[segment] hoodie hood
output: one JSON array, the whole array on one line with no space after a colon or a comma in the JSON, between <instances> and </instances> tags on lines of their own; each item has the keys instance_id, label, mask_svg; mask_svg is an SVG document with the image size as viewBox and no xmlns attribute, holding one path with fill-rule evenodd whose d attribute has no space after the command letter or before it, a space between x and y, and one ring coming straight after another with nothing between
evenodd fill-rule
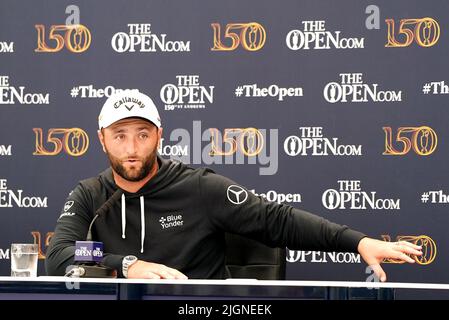
<instances>
[{"instance_id":1,"label":"hoodie hood","mask_svg":"<svg viewBox=\"0 0 449 320\"><path fill-rule=\"evenodd\" d=\"M141 253L144 253L145 231L145 210L144 206L145 196L149 196L158 192L166 187L182 173L185 166L181 162L163 159L157 154L157 159L159 167L157 172L144 186L135 193L131 193L121 189L123 193L121 196L121 215L122 233L121 235L122 239L126 239L126 201L135 198L139 198L140 205L141 227ZM100 182L104 185L107 190L110 197L117 189L120 189L116 184L113 177L112 169L110 167L102 172L99 177Z\"/></svg>"}]
</instances>

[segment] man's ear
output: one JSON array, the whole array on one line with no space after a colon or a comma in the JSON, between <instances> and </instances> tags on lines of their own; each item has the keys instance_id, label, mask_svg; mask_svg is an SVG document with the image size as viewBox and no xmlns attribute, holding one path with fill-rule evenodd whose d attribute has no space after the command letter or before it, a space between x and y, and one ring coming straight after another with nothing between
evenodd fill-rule
<instances>
[{"instance_id":1,"label":"man's ear","mask_svg":"<svg viewBox=\"0 0 449 320\"><path fill-rule=\"evenodd\" d=\"M158 128L158 140L157 149L159 149L161 141L163 130L162 126L161 128Z\"/></svg>"},{"instance_id":2,"label":"man's ear","mask_svg":"<svg viewBox=\"0 0 449 320\"><path fill-rule=\"evenodd\" d=\"M106 153L105 145L104 140L104 136L102 130L99 130L97 131L98 137L102 146L104 152Z\"/></svg>"}]
</instances>

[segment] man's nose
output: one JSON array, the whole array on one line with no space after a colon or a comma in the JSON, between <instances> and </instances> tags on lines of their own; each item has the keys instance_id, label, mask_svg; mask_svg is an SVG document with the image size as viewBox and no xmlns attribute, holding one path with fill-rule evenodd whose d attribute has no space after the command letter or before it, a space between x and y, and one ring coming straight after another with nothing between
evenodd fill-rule
<instances>
[{"instance_id":1,"label":"man's nose","mask_svg":"<svg viewBox=\"0 0 449 320\"><path fill-rule=\"evenodd\" d=\"M138 148L137 145L137 139L133 138L135 139L130 139L128 143L126 145L126 150L127 154L133 155L136 154Z\"/></svg>"}]
</instances>

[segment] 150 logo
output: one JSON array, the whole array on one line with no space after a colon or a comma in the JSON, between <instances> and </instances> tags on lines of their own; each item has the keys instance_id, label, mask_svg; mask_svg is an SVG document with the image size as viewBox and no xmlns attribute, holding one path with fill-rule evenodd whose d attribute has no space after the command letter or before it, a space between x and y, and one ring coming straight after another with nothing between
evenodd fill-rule
<instances>
[{"instance_id":1,"label":"150 logo","mask_svg":"<svg viewBox=\"0 0 449 320\"><path fill-rule=\"evenodd\" d=\"M81 53L86 51L89 47L91 43L91 34L88 28L81 24L73 25L53 25L49 27L48 38L55 45L52 47L46 42L46 36L45 25L39 24L35 26L37 33L37 47L34 52L44 52L53 53L61 51L65 46L71 53Z\"/></svg>"},{"instance_id":2,"label":"150 logo","mask_svg":"<svg viewBox=\"0 0 449 320\"><path fill-rule=\"evenodd\" d=\"M261 151L264 145L264 138L261 132L254 128L229 128L224 130L222 139L224 144L229 147L222 148L220 147L221 143L218 141L220 136L218 129L214 128L210 128L211 138L211 151L208 155L217 156L229 156L235 154L239 148L245 156L252 157L258 155Z\"/></svg>"},{"instance_id":3,"label":"150 logo","mask_svg":"<svg viewBox=\"0 0 449 320\"><path fill-rule=\"evenodd\" d=\"M168 133L164 131L165 140L161 144L160 153L170 157L171 159L183 162L185 164L199 164L208 166L213 164L222 165L260 165L259 170L259 175L272 175L276 173L278 169L278 158L279 154L278 150L279 138L278 129L248 128L228 128L224 129L208 128L203 130L201 121L192 121L192 129L182 128L177 128ZM165 148L164 144L170 146L170 148Z\"/></svg>"},{"instance_id":4,"label":"150 logo","mask_svg":"<svg viewBox=\"0 0 449 320\"><path fill-rule=\"evenodd\" d=\"M38 258L40 259L44 259L46 258L45 254L42 249L42 248L46 248L49 246L52 236L53 238L54 232L47 232L44 240L42 244L42 241L41 232L37 231L32 231L31 233L33 237L35 245L36 244L38 244Z\"/></svg>"},{"instance_id":5,"label":"150 logo","mask_svg":"<svg viewBox=\"0 0 449 320\"><path fill-rule=\"evenodd\" d=\"M383 127L385 134L385 150L382 155L405 155L412 149L417 154L421 156L427 156L431 154L436 150L438 139L436 132L431 128L427 126L422 126L420 127L399 127L396 134L395 141L402 144L402 150L395 149L393 145L393 135L391 127ZM407 133L410 137L406 137Z\"/></svg>"},{"instance_id":6,"label":"150 logo","mask_svg":"<svg viewBox=\"0 0 449 320\"><path fill-rule=\"evenodd\" d=\"M440 27L437 21L429 17L418 19L400 19L397 36L395 32L395 21L392 19L386 19L385 21L387 25L387 43L384 47L408 47L415 41L420 47L429 47L433 46L437 43L440 36ZM399 40L402 39L403 43Z\"/></svg>"},{"instance_id":7,"label":"150 logo","mask_svg":"<svg viewBox=\"0 0 449 320\"><path fill-rule=\"evenodd\" d=\"M33 128L35 135L35 151L32 155L47 156L54 156L59 154L64 149L65 153L71 156L76 157L80 156L86 153L89 145L89 138L86 132L79 128L55 128L49 129L46 137L46 141L54 146L54 150L49 150L45 148L43 138L44 136L42 128ZM63 138L56 137L56 135L63 135Z\"/></svg>"},{"instance_id":8,"label":"150 logo","mask_svg":"<svg viewBox=\"0 0 449 320\"><path fill-rule=\"evenodd\" d=\"M254 22L249 23L230 23L226 25L224 32L224 38L230 39L230 43L229 47L222 43L221 34L221 25L218 23L213 23L211 24L214 34L213 46L210 51L233 51L241 45L246 51L258 51L264 46L266 39L266 32L264 28L261 24Z\"/></svg>"}]
</instances>

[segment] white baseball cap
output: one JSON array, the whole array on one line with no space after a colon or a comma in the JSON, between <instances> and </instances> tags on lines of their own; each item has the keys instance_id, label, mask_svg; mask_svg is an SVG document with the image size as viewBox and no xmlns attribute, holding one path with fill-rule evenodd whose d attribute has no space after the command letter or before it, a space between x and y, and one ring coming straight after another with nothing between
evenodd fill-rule
<instances>
[{"instance_id":1,"label":"white baseball cap","mask_svg":"<svg viewBox=\"0 0 449 320\"><path fill-rule=\"evenodd\" d=\"M150 97L136 90L131 90L127 89L113 94L105 102L99 115L98 120L99 129L105 128L116 122L125 118L134 117L139 117L148 120L153 123L156 127L161 128L161 120L157 108Z\"/></svg>"}]
</instances>

